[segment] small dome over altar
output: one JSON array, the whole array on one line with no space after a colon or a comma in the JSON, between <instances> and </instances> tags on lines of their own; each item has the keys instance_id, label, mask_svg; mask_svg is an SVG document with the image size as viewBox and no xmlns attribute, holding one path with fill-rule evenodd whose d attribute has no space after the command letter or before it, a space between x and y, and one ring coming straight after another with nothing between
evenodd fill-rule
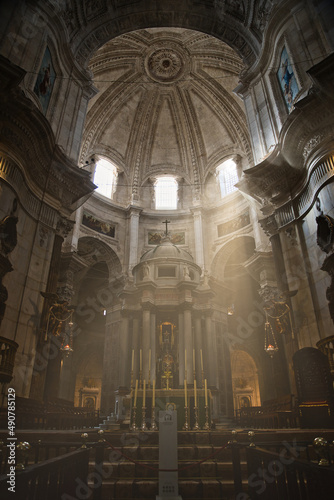
<instances>
[{"instance_id":1,"label":"small dome over altar","mask_svg":"<svg viewBox=\"0 0 334 500\"><path fill-rule=\"evenodd\" d=\"M185 261L194 262L194 260L190 253L174 244L170 240L169 236L164 236L160 243L154 248L147 251L141 256L140 262L148 261L154 259L176 259Z\"/></svg>"},{"instance_id":2,"label":"small dome over altar","mask_svg":"<svg viewBox=\"0 0 334 500\"><path fill-rule=\"evenodd\" d=\"M132 270L136 285L155 282L155 286L174 286L186 282L192 286L199 284L202 269L195 263L191 254L187 251L172 243L170 237L165 235L162 239L160 243L153 248L145 252L142 256L139 263Z\"/></svg>"}]
</instances>

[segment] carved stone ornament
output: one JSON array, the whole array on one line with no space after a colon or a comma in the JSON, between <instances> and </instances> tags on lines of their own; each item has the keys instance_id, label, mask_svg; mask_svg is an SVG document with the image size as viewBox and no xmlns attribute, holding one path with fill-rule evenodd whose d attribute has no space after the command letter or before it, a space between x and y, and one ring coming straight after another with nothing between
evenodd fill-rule
<instances>
[{"instance_id":1,"label":"carved stone ornament","mask_svg":"<svg viewBox=\"0 0 334 500\"><path fill-rule=\"evenodd\" d=\"M183 73L184 65L181 54L173 48L161 48L148 55L146 62L146 71L151 78L162 83L170 83L179 79Z\"/></svg>"},{"instance_id":2,"label":"carved stone ornament","mask_svg":"<svg viewBox=\"0 0 334 500\"><path fill-rule=\"evenodd\" d=\"M264 285L258 291L258 293L261 298L265 304L269 303L278 302L278 301L280 297L280 292L276 286Z\"/></svg>"},{"instance_id":3,"label":"carved stone ornament","mask_svg":"<svg viewBox=\"0 0 334 500\"><path fill-rule=\"evenodd\" d=\"M56 228L56 234L57 234L65 239L70 232L73 228L74 224L74 222L64 218L59 218Z\"/></svg>"}]
</instances>

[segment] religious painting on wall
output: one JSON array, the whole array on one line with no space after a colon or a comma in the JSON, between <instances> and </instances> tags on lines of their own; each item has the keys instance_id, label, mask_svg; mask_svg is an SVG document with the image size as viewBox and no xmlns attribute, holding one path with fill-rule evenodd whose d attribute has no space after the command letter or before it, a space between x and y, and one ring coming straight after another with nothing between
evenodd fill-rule
<instances>
[{"instance_id":1,"label":"religious painting on wall","mask_svg":"<svg viewBox=\"0 0 334 500\"><path fill-rule=\"evenodd\" d=\"M84 211L83 215L82 224L87 227L93 230L110 237L115 237L115 225L113 225L97 219L93 216L90 214Z\"/></svg>"},{"instance_id":2,"label":"religious painting on wall","mask_svg":"<svg viewBox=\"0 0 334 500\"><path fill-rule=\"evenodd\" d=\"M148 234L148 244L151 245L156 245L160 244L163 237L164 236L162 232L158 231L149 231ZM170 232L169 234L171 241L174 245L184 245L185 243L185 232Z\"/></svg>"},{"instance_id":3,"label":"religious painting on wall","mask_svg":"<svg viewBox=\"0 0 334 500\"><path fill-rule=\"evenodd\" d=\"M55 73L53 65L50 51L47 46L42 60L41 65L34 88L34 92L38 97L45 115L48 107L52 92L55 79Z\"/></svg>"},{"instance_id":4,"label":"religious painting on wall","mask_svg":"<svg viewBox=\"0 0 334 500\"><path fill-rule=\"evenodd\" d=\"M294 100L296 96L299 91L299 87L294 73L286 47L284 47L281 54L279 66L277 73L278 80L285 100L286 105L289 111L291 110Z\"/></svg>"}]
</instances>

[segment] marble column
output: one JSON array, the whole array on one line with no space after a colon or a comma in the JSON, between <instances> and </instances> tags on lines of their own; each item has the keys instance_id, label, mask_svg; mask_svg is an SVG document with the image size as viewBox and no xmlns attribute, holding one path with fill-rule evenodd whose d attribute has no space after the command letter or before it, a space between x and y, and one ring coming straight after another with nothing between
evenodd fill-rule
<instances>
[{"instance_id":1,"label":"marble column","mask_svg":"<svg viewBox=\"0 0 334 500\"><path fill-rule=\"evenodd\" d=\"M187 376L187 383L192 384L193 382L193 348L192 329L191 312L192 312L190 308L184 308L184 341L185 349L187 352L186 366Z\"/></svg>"},{"instance_id":2,"label":"marble column","mask_svg":"<svg viewBox=\"0 0 334 500\"><path fill-rule=\"evenodd\" d=\"M129 326L129 319L127 316L123 316L121 321L120 344L119 355L120 359L119 368L119 387L129 387L130 383L130 374L131 366L129 362L130 358L130 349Z\"/></svg>"},{"instance_id":3,"label":"marble column","mask_svg":"<svg viewBox=\"0 0 334 500\"><path fill-rule=\"evenodd\" d=\"M217 354L215 349L215 345L213 335L211 312L205 315L205 332L206 344L205 355L206 377L208 380L208 385L212 386L216 386L216 379L215 375L218 371L214 369L217 367Z\"/></svg>"},{"instance_id":4,"label":"marble column","mask_svg":"<svg viewBox=\"0 0 334 500\"><path fill-rule=\"evenodd\" d=\"M199 385L203 384L202 383L201 362L200 350L201 352L201 348L203 352L202 339L201 323L201 319L198 315L195 319L194 324L195 322L194 329L194 347L195 351L196 373L196 378ZM205 373L204 374L204 378L206 378Z\"/></svg>"},{"instance_id":5,"label":"marble column","mask_svg":"<svg viewBox=\"0 0 334 500\"><path fill-rule=\"evenodd\" d=\"M179 312L178 316L178 320L179 342L179 385L182 386L184 385L185 373L185 346L184 339L183 312Z\"/></svg>"},{"instance_id":6,"label":"marble column","mask_svg":"<svg viewBox=\"0 0 334 500\"><path fill-rule=\"evenodd\" d=\"M156 376L156 315L152 310L151 315L150 341L151 357L151 372L150 374L151 388L153 380Z\"/></svg>"},{"instance_id":7,"label":"marble column","mask_svg":"<svg viewBox=\"0 0 334 500\"><path fill-rule=\"evenodd\" d=\"M134 350L134 364L133 383L135 387L135 382L137 378L139 381L139 357L140 347L139 326L139 319L134 317L133 322L133 330L132 347Z\"/></svg>"},{"instance_id":8,"label":"marble column","mask_svg":"<svg viewBox=\"0 0 334 500\"><path fill-rule=\"evenodd\" d=\"M204 248L203 244L204 242L203 233L202 214L202 210L198 208L193 211L194 224L195 246L196 263L204 270Z\"/></svg>"},{"instance_id":9,"label":"marble column","mask_svg":"<svg viewBox=\"0 0 334 500\"><path fill-rule=\"evenodd\" d=\"M151 312L149 308L143 308L143 322L142 329L143 327L142 338L142 379L145 379L147 384L148 379L148 375L149 353L151 337Z\"/></svg>"},{"instance_id":10,"label":"marble column","mask_svg":"<svg viewBox=\"0 0 334 500\"><path fill-rule=\"evenodd\" d=\"M139 221L141 210L135 208L131 208L130 213L130 217L129 240L129 271L137 264L138 260L138 243L139 225Z\"/></svg>"},{"instance_id":11,"label":"marble column","mask_svg":"<svg viewBox=\"0 0 334 500\"><path fill-rule=\"evenodd\" d=\"M78 246L78 242L80 235L80 228L83 216L83 209L84 211L83 204L82 206L78 208L75 214L75 224L73 228L71 245L73 250L77 250Z\"/></svg>"}]
</instances>

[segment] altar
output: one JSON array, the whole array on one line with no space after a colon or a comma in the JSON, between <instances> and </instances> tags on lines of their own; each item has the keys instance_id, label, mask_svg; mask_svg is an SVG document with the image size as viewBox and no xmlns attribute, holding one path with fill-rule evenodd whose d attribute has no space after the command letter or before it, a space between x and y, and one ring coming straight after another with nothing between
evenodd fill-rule
<instances>
[{"instance_id":1,"label":"altar","mask_svg":"<svg viewBox=\"0 0 334 500\"><path fill-rule=\"evenodd\" d=\"M150 430L154 418L155 424L159 427L159 410L173 409L177 411L177 426L178 430L183 430L186 420L185 389L159 389L155 390L155 400L154 417L152 415L153 389L146 389L145 396L143 389L137 391L136 405L134 405L134 395L133 393L130 402L130 424L132 425L134 421L138 430L142 429L143 421L145 419L147 430ZM196 389L197 409L197 416L198 428L196 428L195 403L195 392L193 388L188 388L187 393L187 419L189 430L200 430L204 429L206 422L211 428L211 416L210 403L212 398L210 389L207 390L207 400L208 404L206 409L205 400L205 389ZM145 397L145 418L143 419L143 400Z\"/></svg>"}]
</instances>

